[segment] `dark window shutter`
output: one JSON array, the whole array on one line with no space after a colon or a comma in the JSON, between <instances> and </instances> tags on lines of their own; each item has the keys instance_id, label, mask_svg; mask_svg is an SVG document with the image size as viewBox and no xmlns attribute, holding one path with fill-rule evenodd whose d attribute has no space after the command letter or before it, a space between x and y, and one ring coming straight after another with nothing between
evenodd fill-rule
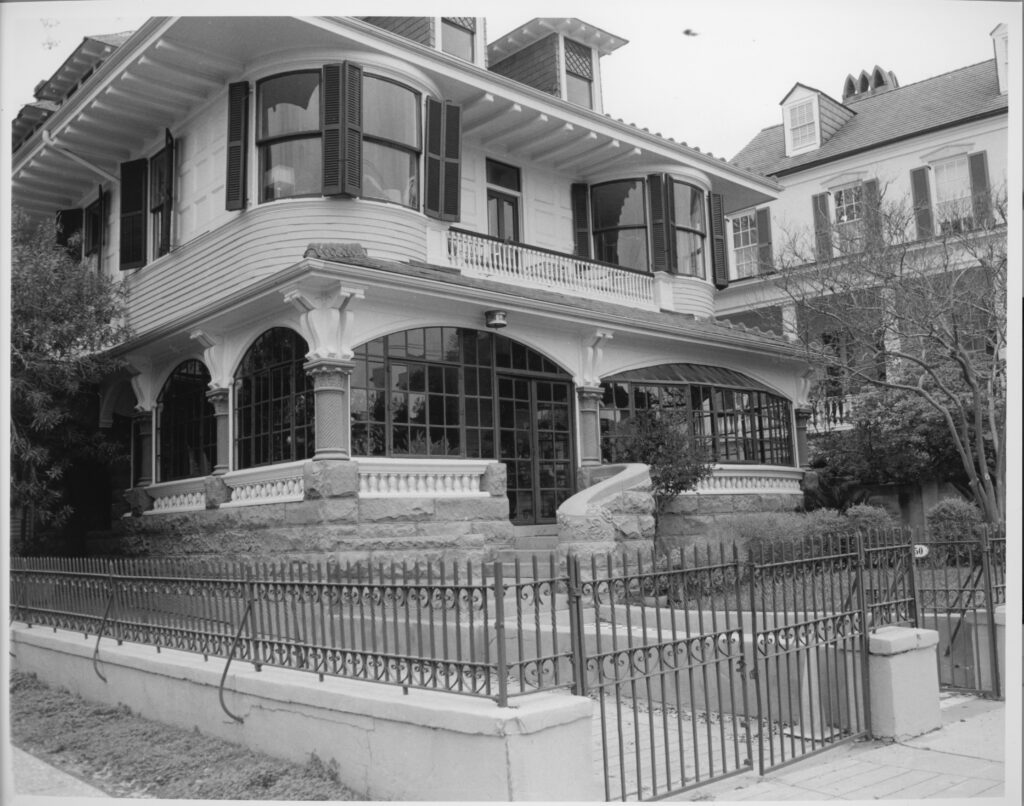
<instances>
[{"instance_id":1,"label":"dark window shutter","mask_svg":"<svg viewBox=\"0 0 1024 806\"><path fill-rule=\"evenodd\" d=\"M862 193L864 208L865 235L867 244L872 244L876 245L882 243L883 227L881 205L878 183L877 179L870 179L863 182Z\"/></svg>"},{"instance_id":2,"label":"dark window shutter","mask_svg":"<svg viewBox=\"0 0 1024 806\"><path fill-rule=\"evenodd\" d=\"M342 195L357 196L362 194L362 68L352 63L344 62L324 65L322 72L322 157L323 161L322 190L323 195Z\"/></svg>"},{"instance_id":3,"label":"dark window shutter","mask_svg":"<svg viewBox=\"0 0 1024 806\"><path fill-rule=\"evenodd\" d=\"M833 257L831 223L829 208L829 193L822 193L812 197L813 218L815 235L815 251L817 260L829 260Z\"/></svg>"},{"instance_id":4,"label":"dark window shutter","mask_svg":"<svg viewBox=\"0 0 1024 806\"><path fill-rule=\"evenodd\" d=\"M120 202L120 267L121 271L143 267L146 262L147 178L148 168L148 160L142 159L121 164Z\"/></svg>"},{"instance_id":5,"label":"dark window shutter","mask_svg":"<svg viewBox=\"0 0 1024 806\"><path fill-rule=\"evenodd\" d=\"M992 209L986 152L979 152L968 156L972 198L973 215L975 227L986 227L992 224Z\"/></svg>"},{"instance_id":6,"label":"dark window shutter","mask_svg":"<svg viewBox=\"0 0 1024 806\"><path fill-rule=\"evenodd\" d=\"M169 130L165 130L165 147L163 153L163 170L164 186L162 190L160 213L160 225L158 249L158 255L164 255L170 251L172 218L174 192L174 150L175 142Z\"/></svg>"},{"instance_id":7,"label":"dark window shutter","mask_svg":"<svg viewBox=\"0 0 1024 806\"><path fill-rule=\"evenodd\" d=\"M70 239L75 235L81 232L83 220L83 211L79 207L57 211L55 223L55 241L59 246L67 247ZM68 251L74 257L79 257L77 249Z\"/></svg>"},{"instance_id":8,"label":"dark window shutter","mask_svg":"<svg viewBox=\"0 0 1024 806\"><path fill-rule=\"evenodd\" d=\"M346 62L341 65L342 103L342 180L342 193L351 196L359 196L362 192L362 76L363 72L361 67L352 63Z\"/></svg>"},{"instance_id":9,"label":"dark window shutter","mask_svg":"<svg viewBox=\"0 0 1024 806\"><path fill-rule=\"evenodd\" d=\"M424 213L430 217L441 218L443 185L442 180L443 169L444 123L443 106L441 102L429 96L426 101L425 171L424 194Z\"/></svg>"},{"instance_id":10,"label":"dark window shutter","mask_svg":"<svg viewBox=\"0 0 1024 806\"><path fill-rule=\"evenodd\" d=\"M934 232L927 167L921 167L911 170L911 179L912 201L914 209L917 235L918 240L932 237Z\"/></svg>"},{"instance_id":11,"label":"dark window shutter","mask_svg":"<svg viewBox=\"0 0 1024 806\"><path fill-rule=\"evenodd\" d=\"M461 179L461 106L446 101L444 105L444 137L443 172L443 200L441 214L442 221L458 221L460 217Z\"/></svg>"},{"instance_id":12,"label":"dark window shutter","mask_svg":"<svg viewBox=\"0 0 1024 806\"><path fill-rule=\"evenodd\" d=\"M651 229L651 266L653 271L670 271L676 267L672 255L674 243L674 236L670 203L670 182L663 174L653 174L648 176L648 186L650 201Z\"/></svg>"},{"instance_id":13,"label":"dark window shutter","mask_svg":"<svg viewBox=\"0 0 1024 806\"><path fill-rule=\"evenodd\" d=\"M590 259L592 255L589 221L589 188L588 184L574 183L571 187L571 204L574 238L574 255L581 258Z\"/></svg>"},{"instance_id":14,"label":"dark window shutter","mask_svg":"<svg viewBox=\"0 0 1024 806\"><path fill-rule=\"evenodd\" d=\"M225 204L226 210L240 210L246 208L246 182L248 129L249 87L248 81L229 84L228 99L228 125L226 161Z\"/></svg>"},{"instance_id":15,"label":"dark window shutter","mask_svg":"<svg viewBox=\"0 0 1024 806\"><path fill-rule=\"evenodd\" d=\"M729 285L729 271L728 271L723 200L721 194L709 193L711 250L713 277L716 288L723 289Z\"/></svg>"},{"instance_id":16,"label":"dark window shutter","mask_svg":"<svg viewBox=\"0 0 1024 806\"><path fill-rule=\"evenodd\" d=\"M772 245L771 217L769 208L765 207L756 210L756 220L758 239L758 273L770 273L774 270Z\"/></svg>"}]
</instances>

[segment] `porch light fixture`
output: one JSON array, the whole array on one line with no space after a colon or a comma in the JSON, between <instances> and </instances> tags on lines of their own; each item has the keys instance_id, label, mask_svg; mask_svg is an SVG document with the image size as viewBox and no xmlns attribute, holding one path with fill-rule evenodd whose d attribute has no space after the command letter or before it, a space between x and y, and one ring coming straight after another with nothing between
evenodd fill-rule
<instances>
[{"instance_id":1,"label":"porch light fixture","mask_svg":"<svg viewBox=\"0 0 1024 806\"><path fill-rule=\"evenodd\" d=\"M490 310L485 312L485 323L488 328L495 329L500 329L506 327L508 323L507 318L507 311L503 310Z\"/></svg>"}]
</instances>

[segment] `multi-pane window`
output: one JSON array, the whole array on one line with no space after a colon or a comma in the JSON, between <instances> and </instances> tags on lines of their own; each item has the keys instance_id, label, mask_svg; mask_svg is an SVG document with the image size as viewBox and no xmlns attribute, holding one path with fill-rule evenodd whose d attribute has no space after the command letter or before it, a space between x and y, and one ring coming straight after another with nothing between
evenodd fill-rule
<instances>
[{"instance_id":1,"label":"multi-pane window","mask_svg":"<svg viewBox=\"0 0 1024 806\"><path fill-rule=\"evenodd\" d=\"M707 460L716 463L752 463L790 466L793 462L790 405L785 399L762 390L728 388L705 384L670 383L643 383L632 380L603 383L604 395L601 411L602 459L608 463L621 459L621 438L617 434L616 423L621 423L639 411L671 411L682 416L697 446L701 447Z\"/></svg>"},{"instance_id":2,"label":"multi-pane window","mask_svg":"<svg viewBox=\"0 0 1024 806\"><path fill-rule=\"evenodd\" d=\"M415 208L419 206L419 157L421 150L420 95L401 84L375 76L365 75L363 81L363 137L362 174L363 194L368 198L396 203Z\"/></svg>"},{"instance_id":3,"label":"multi-pane window","mask_svg":"<svg viewBox=\"0 0 1024 806\"><path fill-rule=\"evenodd\" d=\"M564 43L565 51L566 83L566 98L569 102L593 109L593 69L591 48L566 38Z\"/></svg>"},{"instance_id":4,"label":"multi-pane window","mask_svg":"<svg viewBox=\"0 0 1024 806\"><path fill-rule=\"evenodd\" d=\"M279 75L257 83L257 127L256 140L259 148L261 185L260 200L264 202L289 197L320 194L322 185L321 166L320 71L304 71Z\"/></svg>"},{"instance_id":5,"label":"multi-pane window","mask_svg":"<svg viewBox=\"0 0 1024 806\"><path fill-rule=\"evenodd\" d=\"M474 62L475 19L470 17L443 17L441 23L441 47L443 52L453 55L466 61Z\"/></svg>"},{"instance_id":6,"label":"multi-pane window","mask_svg":"<svg viewBox=\"0 0 1024 806\"><path fill-rule=\"evenodd\" d=\"M933 164L933 169L936 210L940 232L957 232L971 229L973 220L972 211L971 185L967 155L961 155Z\"/></svg>"},{"instance_id":7,"label":"multi-pane window","mask_svg":"<svg viewBox=\"0 0 1024 806\"><path fill-rule=\"evenodd\" d=\"M308 347L304 339L289 328L271 328L257 338L243 358L235 378L235 417L237 468L244 468L310 458L314 452L314 403L312 387L307 374L303 367Z\"/></svg>"},{"instance_id":8,"label":"multi-pane window","mask_svg":"<svg viewBox=\"0 0 1024 806\"><path fill-rule=\"evenodd\" d=\"M677 274L705 279L705 237L706 233L705 200L703 190L684 183L673 181L672 187L673 218L675 225L676 253L677 264L676 268Z\"/></svg>"},{"instance_id":9,"label":"multi-pane window","mask_svg":"<svg viewBox=\"0 0 1024 806\"><path fill-rule=\"evenodd\" d=\"M191 359L178 365L166 381L158 398L158 413L157 462L159 482L209 475L216 462L216 423L213 407L206 396L211 375L199 360Z\"/></svg>"},{"instance_id":10,"label":"multi-pane window","mask_svg":"<svg viewBox=\"0 0 1024 806\"><path fill-rule=\"evenodd\" d=\"M755 212L751 212L732 217L732 239L734 263L734 276L738 279L756 276L759 272L758 261L758 241L757 218Z\"/></svg>"},{"instance_id":11,"label":"multi-pane window","mask_svg":"<svg viewBox=\"0 0 1024 806\"><path fill-rule=\"evenodd\" d=\"M845 251L852 251L858 248L862 227L864 211L863 186L860 182L834 190L835 220L841 248Z\"/></svg>"},{"instance_id":12,"label":"multi-pane window","mask_svg":"<svg viewBox=\"0 0 1024 806\"><path fill-rule=\"evenodd\" d=\"M644 182L638 179L629 179L595 185L591 189L591 216L595 259L640 271L648 271L647 233Z\"/></svg>"},{"instance_id":13,"label":"multi-pane window","mask_svg":"<svg viewBox=\"0 0 1024 806\"><path fill-rule=\"evenodd\" d=\"M521 177L519 168L489 159L486 162L488 231L491 236L512 241L520 241L520 226L519 217L521 190Z\"/></svg>"},{"instance_id":14,"label":"multi-pane window","mask_svg":"<svg viewBox=\"0 0 1024 806\"><path fill-rule=\"evenodd\" d=\"M173 201L172 194L172 161L169 157L172 153L170 145L150 158L150 173L149 182L151 226L150 231L154 234L152 248L154 259L170 252L170 218Z\"/></svg>"},{"instance_id":15,"label":"multi-pane window","mask_svg":"<svg viewBox=\"0 0 1024 806\"><path fill-rule=\"evenodd\" d=\"M814 109L814 101L810 99L789 108L791 143L793 149L798 149L815 143L817 136Z\"/></svg>"}]
</instances>

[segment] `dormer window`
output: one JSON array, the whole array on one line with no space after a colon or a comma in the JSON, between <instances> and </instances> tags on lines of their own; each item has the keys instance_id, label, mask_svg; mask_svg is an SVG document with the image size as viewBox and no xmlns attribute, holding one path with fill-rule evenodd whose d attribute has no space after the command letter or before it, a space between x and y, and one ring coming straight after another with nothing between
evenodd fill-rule
<instances>
[{"instance_id":1,"label":"dormer window","mask_svg":"<svg viewBox=\"0 0 1024 806\"><path fill-rule=\"evenodd\" d=\"M816 144L817 136L817 129L815 115L815 105L813 99L807 99L788 109L789 125L788 131L790 135L792 150L799 150Z\"/></svg>"},{"instance_id":2,"label":"dormer window","mask_svg":"<svg viewBox=\"0 0 1024 806\"><path fill-rule=\"evenodd\" d=\"M567 38L564 42L565 50L565 62L566 98L569 102L593 109L593 69L591 49Z\"/></svg>"},{"instance_id":3,"label":"dormer window","mask_svg":"<svg viewBox=\"0 0 1024 806\"><path fill-rule=\"evenodd\" d=\"M475 18L469 17L442 17L441 22L441 48L443 52L472 63L475 56L474 42L476 29Z\"/></svg>"}]
</instances>

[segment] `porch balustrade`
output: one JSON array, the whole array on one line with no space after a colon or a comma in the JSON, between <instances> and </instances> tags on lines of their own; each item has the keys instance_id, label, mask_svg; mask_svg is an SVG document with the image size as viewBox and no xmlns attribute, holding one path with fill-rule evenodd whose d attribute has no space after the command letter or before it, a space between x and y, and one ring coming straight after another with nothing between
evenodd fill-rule
<instances>
[{"instance_id":1,"label":"porch balustrade","mask_svg":"<svg viewBox=\"0 0 1024 806\"><path fill-rule=\"evenodd\" d=\"M821 397L811 401L811 415L808 425L808 429L811 433L820 434L835 431L848 430L853 427L853 395L840 395Z\"/></svg>"},{"instance_id":2,"label":"porch balustrade","mask_svg":"<svg viewBox=\"0 0 1024 806\"><path fill-rule=\"evenodd\" d=\"M223 477L226 484L231 490L231 500L220 505L222 508L285 502L302 501L305 493L304 476L303 469L306 462L300 461L230 472Z\"/></svg>"},{"instance_id":3,"label":"porch balustrade","mask_svg":"<svg viewBox=\"0 0 1024 806\"><path fill-rule=\"evenodd\" d=\"M447 236L447 252L450 265L461 270L466 275L569 293L577 296L656 310L654 281L651 275L540 248L505 241L456 229L449 229Z\"/></svg>"},{"instance_id":4,"label":"porch balustrade","mask_svg":"<svg viewBox=\"0 0 1024 806\"><path fill-rule=\"evenodd\" d=\"M146 510L144 514L161 514L205 510L206 506L205 480L201 477L184 479L150 485L146 490L154 502L151 510Z\"/></svg>"},{"instance_id":5,"label":"porch balustrade","mask_svg":"<svg viewBox=\"0 0 1024 806\"><path fill-rule=\"evenodd\" d=\"M412 497L419 496L442 497L486 497L490 494L482 488L481 479L491 460L474 461L470 460L362 459L358 460L359 470L359 497Z\"/></svg>"},{"instance_id":6,"label":"porch balustrade","mask_svg":"<svg viewBox=\"0 0 1024 806\"><path fill-rule=\"evenodd\" d=\"M702 494L717 493L725 494L732 493L792 493L799 494L803 471L797 468L754 465L747 466L735 465L733 466L716 466L711 476L700 481L693 492Z\"/></svg>"}]
</instances>

